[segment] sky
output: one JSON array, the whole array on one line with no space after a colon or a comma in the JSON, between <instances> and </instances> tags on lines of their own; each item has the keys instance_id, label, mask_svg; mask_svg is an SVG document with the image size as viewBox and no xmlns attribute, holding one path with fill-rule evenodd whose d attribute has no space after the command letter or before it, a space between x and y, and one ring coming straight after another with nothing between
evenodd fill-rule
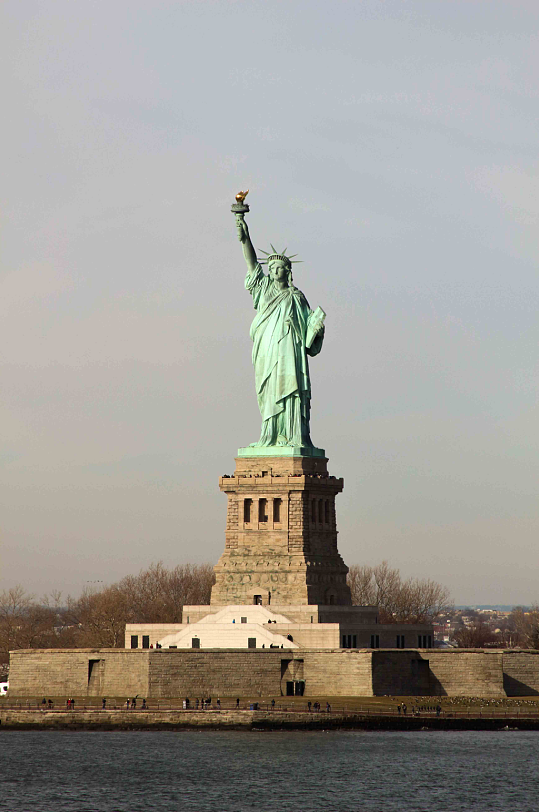
<instances>
[{"instance_id":1,"label":"sky","mask_svg":"<svg viewBox=\"0 0 539 812\"><path fill-rule=\"evenodd\" d=\"M539 602L538 263L539 7L536 2L478 2L474 0L223 2L4 0L0 10L2 68L0 340L0 590L19 584L37 597L56 589L76 597L85 587L110 583L155 563L216 562L224 547L225 503L217 478L233 471L237 448L258 440L260 428L248 331L255 311L244 287L245 266L230 207L238 190L250 188L248 224L257 249L287 248L304 262L294 267L294 283L327 313L324 351L311 361L313 443L326 449L331 473L346 480L337 504L340 550L347 564L375 564L385 559L406 577L431 578L448 586L457 604Z\"/></svg>"}]
</instances>

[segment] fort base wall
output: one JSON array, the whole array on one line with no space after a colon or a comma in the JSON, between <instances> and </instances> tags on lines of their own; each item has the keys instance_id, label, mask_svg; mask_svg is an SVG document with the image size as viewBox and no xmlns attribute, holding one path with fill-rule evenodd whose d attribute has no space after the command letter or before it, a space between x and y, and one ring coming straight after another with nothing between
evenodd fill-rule
<instances>
[{"instance_id":1,"label":"fort base wall","mask_svg":"<svg viewBox=\"0 0 539 812\"><path fill-rule=\"evenodd\" d=\"M373 696L372 677L372 651L345 649L336 649L331 651L310 651L300 650L304 660L305 690L305 696L327 695L332 696Z\"/></svg>"},{"instance_id":2,"label":"fort base wall","mask_svg":"<svg viewBox=\"0 0 539 812\"><path fill-rule=\"evenodd\" d=\"M285 696L292 682L296 694L298 683L305 696L412 696L470 696L485 697L526 696L539 694L539 651L450 650L282 649L133 649L88 649L60 650L18 650L11 653L9 697L44 696L138 696L152 698L223 696Z\"/></svg>"},{"instance_id":3,"label":"fort base wall","mask_svg":"<svg viewBox=\"0 0 539 812\"><path fill-rule=\"evenodd\" d=\"M281 661L284 657L283 650L265 650L261 651L237 650L179 650L152 651L149 658L149 697L158 698L185 696L195 697L220 696L250 696L279 695L281 691ZM288 659L293 659L293 652L286 652Z\"/></svg>"},{"instance_id":4,"label":"fort base wall","mask_svg":"<svg viewBox=\"0 0 539 812\"><path fill-rule=\"evenodd\" d=\"M443 651L423 652L422 656L428 660L431 678L431 695L498 697L506 696L503 686L503 652L490 650L463 650L455 649L451 651Z\"/></svg>"},{"instance_id":5,"label":"fort base wall","mask_svg":"<svg viewBox=\"0 0 539 812\"><path fill-rule=\"evenodd\" d=\"M111 649L83 649L61 650L49 649L15 651L10 653L10 697L18 697L39 695L48 696L133 696L137 695L148 696L149 683L148 676L148 651Z\"/></svg>"},{"instance_id":6,"label":"fort base wall","mask_svg":"<svg viewBox=\"0 0 539 812\"><path fill-rule=\"evenodd\" d=\"M411 696L415 695L434 696L471 696L494 697L506 696L503 685L502 651L453 649L446 651L429 650L379 651L373 652L373 695Z\"/></svg>"},{"instance_id":7,"label":"fort base wall","mask_svg":"<svg viewBox=\"0 0 539 812\"><path fill-rule=\"evenodd\" d=\"M516 650L512 651L503 651L504 688L507 696L531 696L539 694L539 651L523 651Z\"/></svg>"}]
</instances>

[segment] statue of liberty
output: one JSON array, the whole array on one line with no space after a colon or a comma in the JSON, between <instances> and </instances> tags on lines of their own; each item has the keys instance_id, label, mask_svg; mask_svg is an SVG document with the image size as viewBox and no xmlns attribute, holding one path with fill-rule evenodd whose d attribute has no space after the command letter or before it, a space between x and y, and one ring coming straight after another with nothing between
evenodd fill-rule
<instances>
[{"instance_id":1,"label":"statue of liberty","mask_svg":"<svg viewBox=\"0 0 539 812\"><path fill-rule=\"evenodd\" d=\"M253 344L252 358L254 367L258 403L262 418L261 439L249 447L281 447L284 454L286 447L300 448L317 456L325 452L314 448L310 438L310 403L311 393L308 357L317 355L321 351L324 335L323 321L326 314L319 308L312 312L303 293L292 284L292 256L286 256L286 248L280 253L273 248L262 261L257 258L243 214L250 209L242 203L246 193L239 193L233 211L236 215L237 229L247 266L245 286L252 296L257 313L252 323L250 333ZM267 264L269 273L265 275L260 264Z\"/></svg>"}]
</instances>

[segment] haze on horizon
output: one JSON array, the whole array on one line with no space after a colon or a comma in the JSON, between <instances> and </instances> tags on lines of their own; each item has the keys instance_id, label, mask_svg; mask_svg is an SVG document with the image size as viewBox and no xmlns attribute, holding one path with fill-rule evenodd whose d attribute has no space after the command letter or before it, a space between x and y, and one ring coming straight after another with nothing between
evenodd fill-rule
<instances>
[{"instance_id":1,"label":"haze on horizon","mask_svg":"<svg viewBox=\"0 0 539 812\"><path fill-rule=\"evenodd\" d=\"M530 603L539 600L538 513L538 157L539 6L531 2L266 2L17 2L7 0L0 9L4 64L2 319L0 590L19 583L39 595L54 589L77 596L87 583L113 581L161 559L167 565L216 561L224 546L225 502L216 480L233 469L236 449L258 438L260 423L254 388L249 327L255 311L243 285L245 268L230 209L236 191L250 187L248 222L257 248L286 247L305 262L294 267L294 281L312 304L327 311L325 346L312 363L312 441L326 449L332 474L345 477L345 492L337 499L340 550L347 564L389 562L404 574L446 583L458 604Z\"/></svg>"}]
</instances>

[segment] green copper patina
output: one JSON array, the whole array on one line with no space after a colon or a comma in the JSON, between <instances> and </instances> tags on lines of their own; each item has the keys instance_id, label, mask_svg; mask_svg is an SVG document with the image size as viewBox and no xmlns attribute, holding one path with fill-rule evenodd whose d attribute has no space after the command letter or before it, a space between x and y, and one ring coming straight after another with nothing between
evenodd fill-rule
<instances>
[{"instance_id":1,"label":"green copper patina","mask_svg":"<svg viewBox=\"0 0 539 812\"><path fill-rule=\"evenodd\" d=\"M232 210L236 216L237 232L248 268L245 283L246 289L251 293L257 314L252 324L250 334L253 341L253 361L258 401L263 423L259 441L239 450L239 456L325 456L324 450L313 447L310 437L310 406L311 392L308 357L317 355L321 351L324 335L323 321L326 314L319 308L312 312L304 294L292 284L292 258L274 250L265 259L258 261L242 211L236 203ZM260 262L268 264L268 276L263 271ZM248 211L242 199L241 204Z\"/></svg>"}]
</instances>

